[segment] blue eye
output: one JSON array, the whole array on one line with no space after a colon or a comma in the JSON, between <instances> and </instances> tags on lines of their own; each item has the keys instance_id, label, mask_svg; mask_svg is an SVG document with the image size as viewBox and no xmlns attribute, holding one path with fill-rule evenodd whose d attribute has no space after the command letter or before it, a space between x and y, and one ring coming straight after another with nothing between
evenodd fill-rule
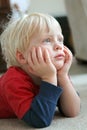
<instances>
[{"instance_id":1,"label":"blue eye","mask_svg":"<svg viewBox=\"0 0 87 130\"><path fill-rule=\"evenodd\" d=\"M64 41L64 37L63 36L59 36L58 39L59 42L63 42Z\"/></svg>"},{"instance_id":2,"label":"blue eye","mask_svg":"<svg viewBox=\"0 0 87 130\"><path fill-rule=\"evenodd\" d=\"M45 42L50 42L50 39L48 38L43 41Z\"/></svg>"},{"instance_id":3,"label":"blue eye","mask_svg":"<svg viewBox=\"0 0 87 130\"><path fill-rule=\"evenodd\" d=\"M44 38L42 42L44 45L51 45L52 43L52 42L51 38Z\"/></svg>"},{"instance_id":4,"label":"blue eye","mask_svg":"<svg viewBox=\"0 0 87 130\"><path fill-rule=\"evenodd\" d=\"M63 42L63 39L61 38L58 39L59 42Z\"/></svg>"}]
</instances>

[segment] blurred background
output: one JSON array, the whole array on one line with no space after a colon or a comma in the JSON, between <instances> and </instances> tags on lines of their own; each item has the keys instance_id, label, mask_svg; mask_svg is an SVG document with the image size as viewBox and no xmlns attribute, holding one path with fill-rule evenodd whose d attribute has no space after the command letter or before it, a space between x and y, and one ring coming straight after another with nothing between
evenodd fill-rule
<instances>
[{"instance_id":1,"label":"blurred background","mask_svg":"<svg viewBox=\"0 0 87 130\"><path fill-rule=\"evenodd\" d=\"M19 17L20 14L23 13L28 13L36 12L47 13L55 17L59 22L62 28L63 33L64 37L64 44L68 47L69 47L73 54L75 58L78 62L83 64L83 63L87 65L87 38L86 34L87 22L87 14L86 10L87 2L86 0L82 1L84 0L0 0L0 35L3 31L3 29L2 27L4 23L8 22L10 17L13 16L14 18ZM2 57L1 50L1 46L0 48L0 71L1 73L6 71L6 64Z\"/></svg>"}]
</instances>

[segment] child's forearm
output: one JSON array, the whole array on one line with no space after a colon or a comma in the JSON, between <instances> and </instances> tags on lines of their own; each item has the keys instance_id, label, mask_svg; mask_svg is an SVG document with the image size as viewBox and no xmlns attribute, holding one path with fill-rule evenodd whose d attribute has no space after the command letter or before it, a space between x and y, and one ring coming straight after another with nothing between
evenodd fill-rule
<instances>
[{"instance_id":1,"label":"child's forearm","mask_svg":"<svg viewBox=\"0 0 87 130\"><path fill-rule=\"evenodd\" d=\"M79 113L80 109L80 99L72 84L68 75L67 75L63 77L59 77L58 81L60 86L63 88L63 92L60 98L60 105L61 109L65 116L71 116L71 117L75 116Z\"/></svg>"},{"instance_id":2,"label":"child's forearm","mask_svg":"<svg viewBox=\"0 0 87 130\"><path fill-rule=\"evenodd\" d=\"M22 119L27 123L30 125L32 125L34 127L41 128L49 126L52 120L54 115L57 102L58 101L60 96L62 92L62 88L58 87L46 82L42 81L42 83L40 87L40 91L38 95L35 98L32 103L31 108L27 113L25 113L24 117Z\"/></svg>"}]
</instances>

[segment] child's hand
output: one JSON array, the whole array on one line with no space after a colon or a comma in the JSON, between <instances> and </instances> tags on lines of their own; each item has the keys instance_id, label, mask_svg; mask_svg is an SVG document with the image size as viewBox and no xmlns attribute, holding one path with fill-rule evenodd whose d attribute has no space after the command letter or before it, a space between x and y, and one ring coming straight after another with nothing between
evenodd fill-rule
<instances>
[{"instance_id":1,"label":"child's hand","mask_svg":"<svg viewBox=\"0 0 87 130\"><path fill-rule=\"evenodd\" d=\"M29 52L28 59L28 68L30 73L41 78L42 80L52 83L56 85L57 84L56 69L52 62L51 61L48 51L49 50L39 47L33 47L31 51Z\"/></svg>"},{"instance_id":2,"label":"child's hand","mask_svg":"<svg viewBox=\"0 0 87 130\"><path fill-rule=\"evenodd\" d=\"M59 76L60 75L64 75L62 76L67 75L71 65L73 56L72 55L71 51L65 46L64 47L65 59L63 67L61 69L57 71L58 75Z\"/></svg>"}]
</instances>

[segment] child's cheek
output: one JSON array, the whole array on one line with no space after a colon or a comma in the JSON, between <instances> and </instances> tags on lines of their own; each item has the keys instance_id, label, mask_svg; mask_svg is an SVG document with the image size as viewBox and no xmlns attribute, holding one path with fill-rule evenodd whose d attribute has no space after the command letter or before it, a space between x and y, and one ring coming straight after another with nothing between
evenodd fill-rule
<instances>
[{"instance_id":1,"label":"child's cheek","mask_svg":"<svg viewBox=\"0 0 87 130\"><path fill-rule=\"evenodd\" d=\"M52 51L51 50L47 48L47 49L49 53L50 58L53 59Z\"/></svg>"}]
</instances>

